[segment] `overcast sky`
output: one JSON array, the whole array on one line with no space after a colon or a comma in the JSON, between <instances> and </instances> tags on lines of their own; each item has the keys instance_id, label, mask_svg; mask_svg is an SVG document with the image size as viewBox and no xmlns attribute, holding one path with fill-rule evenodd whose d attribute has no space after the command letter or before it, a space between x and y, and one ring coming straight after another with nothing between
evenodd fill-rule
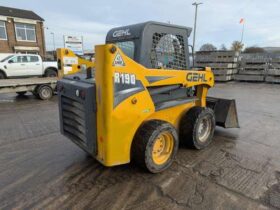
<instances>
[{"instance_id":1,"label":"overcast sky","mask_svg":"<svg viewBox=\"0 0 280 210\"><path fill-rule=\"evenodd\" d=\"M109 29L116 26L120 26L153 20L163 22L169 22L175 24L193 27L194 17L194 6L191 5L193 1L185 0L105 0L101 1L83 0L78 1L60 0L44 0L46 1L32 0L25 1L19 0L1 0L1 6L6 6L32 10L40 16L45 19L45 27L49 28L45 30L47 49L53 49L51 31L55 33L55 43L57 47L63 47L63 35L82 35L84 39L84 45L85 49L92 49L95 44L104 44L105 36ZM203 4L199 6L197 28L197 48L206 43L212 43L219 48L224 43L228 48L233 40L240 40L241 36L242 25L239 22L241 18L245 18L245 23L244 42L246 46L256 45L261 47L268 46L280 46L280 0L202 0Z\"/></svg>"}]
</instances>

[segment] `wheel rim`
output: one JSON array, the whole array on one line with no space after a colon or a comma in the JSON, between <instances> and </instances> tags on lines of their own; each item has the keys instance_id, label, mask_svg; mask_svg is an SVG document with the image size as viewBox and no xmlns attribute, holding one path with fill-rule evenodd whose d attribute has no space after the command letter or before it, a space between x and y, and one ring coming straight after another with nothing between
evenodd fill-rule
<instances>
[{"instance_id":1,"label":"wheel rim","mask_svg":"<svg viewBox=\"0 0 280 210\"><path fill-rule=\"evenodd\" d=\"M48 98L50 95L50 91L46 88L45 88L41 91L41 95L44 97L42 98Z\"/></svg>"},{"instance_id":2,"label":"wheel rim","mask_svg":"<svg viewBox=\"0 0 280 210\"><path fill-rule=\"evenodd\" d=\"M208 138L211 132L211 118L209 116L205 116L200 122L200 123L198 127L198 138L200 142L205 142Z\"/></svg>"},{"instance_id":3,"label":"wheel rim","mask_svg":"<svg viewBox=\"0 0 280 210\"><path fill-rule=\"evenodd\" d=\"M174 140L173 135L169 132L164 132L160 134L159 134L154 143L152 151L152 156L154 163L156 163L158 165L164 164L170 157L172 153L174 145Z\"/></svg>"}]
</instances>

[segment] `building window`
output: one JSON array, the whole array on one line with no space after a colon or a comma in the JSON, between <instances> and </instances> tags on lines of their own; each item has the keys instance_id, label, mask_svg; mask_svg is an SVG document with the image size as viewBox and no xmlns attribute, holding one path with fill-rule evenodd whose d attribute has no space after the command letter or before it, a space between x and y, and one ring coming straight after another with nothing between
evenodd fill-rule
<instances>
[{"instance_id":1,"label":"building window","mask_svg":"<svg viewBox=\"0 0 280 210\"><path fill-rule=\"evenodd\" d=\"M35 25L19 23L16 23L15 26L16 32L16 36L18 41L31 41L35 42L36 40L36 36Z\"/></svg>"},{"instance_id":2,"label":"building window","mask_svg":"<svg viewBox=\"0 0 280 210\"><path fill-rule=\"evenodd\" d=\"M6 28L5 23L4 21L0 21L0 40L7 40Z\"/></svg>"}]
</instances>

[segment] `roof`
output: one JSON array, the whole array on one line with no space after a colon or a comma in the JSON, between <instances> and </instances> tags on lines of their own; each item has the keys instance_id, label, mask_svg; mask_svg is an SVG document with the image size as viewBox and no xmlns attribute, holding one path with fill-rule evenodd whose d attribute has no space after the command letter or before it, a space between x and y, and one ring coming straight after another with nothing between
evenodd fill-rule
<instances>
[{"instance_id":1,"label":"roof","mask_svg":"<svg viewBox=\"0 0 280 210\"><path fill-rule=\"evenodd\" d=\"M4 16L13 17L29 19L43 21L45 20L32 11L28 10L24 10L20 9L7 7L1 6L0 7L0 15Z\"/></svg>"}]
</instances>

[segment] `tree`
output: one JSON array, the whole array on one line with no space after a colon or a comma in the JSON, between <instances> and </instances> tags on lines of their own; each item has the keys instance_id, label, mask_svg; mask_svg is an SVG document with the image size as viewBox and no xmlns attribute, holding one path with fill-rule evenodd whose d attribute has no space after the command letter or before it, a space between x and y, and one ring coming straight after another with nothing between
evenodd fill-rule
<instances>
[{"instance_id":1,"label":"tree","mask_svg":"<svg viewBox=\"0 0 280 210\"><path fill-rule=\"evenodd\" d=\"M244 45L244 44L239 41L235 41L232 43L231 50L238 52L239 52L243 49Z\"/></svg>"},{"instance_id":2,"label":"tree","mask_svg":"<svg viewBox=\"0 0 280 210\"><path fill-rule=\"evenodd\" d=\"M225 45L226 44L222 44L220 47L220 50L226 51L227 49Z\"/></svg>"},{"instance_id":3,"label":"tree","mask_svg":"<svg viewBox=\"0 0 280 210\"><path fill-rule=\"evenodd\" d=\"M200 49L200 51L216 51L217 49L213 44L207 43L205 44L203 44Z\"/></svg>"},{"instance_id":4,"label":"tree","mask_svg":"<svg viewBox=\"0 0 280 210\"><path fill-rule=\"evenodd\" d=\"M262 53L266 51L263 49L263 48L255 46L253 46L245 48L244 53Z\"/></svg>"}]
</instances>

